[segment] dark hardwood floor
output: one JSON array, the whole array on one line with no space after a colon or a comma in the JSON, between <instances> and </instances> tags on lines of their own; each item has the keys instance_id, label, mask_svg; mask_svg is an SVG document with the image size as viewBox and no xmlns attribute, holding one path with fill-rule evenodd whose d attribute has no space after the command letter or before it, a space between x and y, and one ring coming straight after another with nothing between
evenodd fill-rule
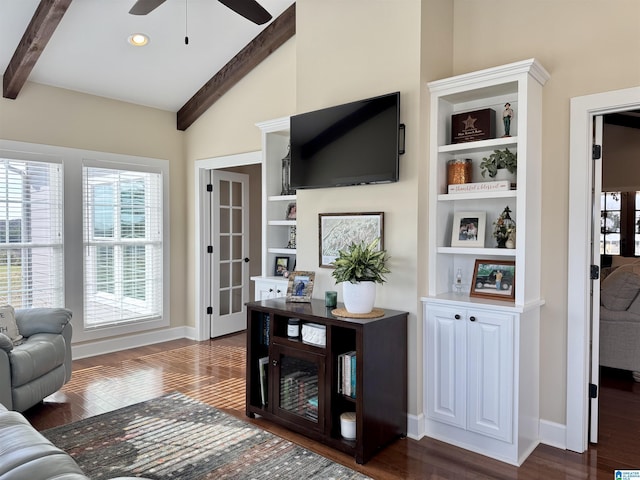
<instances>
[{"instance_id":1,"label":"dark hardwood floor","mask_svg":"<svg viewBox=\"0 0 640 480\"><path fill-rule=\"evenodd\" d=\"M244 415L245 335L239 334L209 341L199 342L180 340L75 361L72 380L60 391L25 413L34 426L40 430L72 422L156 397L171 391L178 391L211 405L243 420L252 423L376 479L520 479L614 479L613 469L640 469L640 384L634 383L630 377L613 370L604 370L600 396L601 409L600 442L583 455L540 445L520 468L515 467L427 438L417 441L407 438L396 441L365 465L357 465L353 458L260 419L251 420Z\"/></svg>"}]
</instances>

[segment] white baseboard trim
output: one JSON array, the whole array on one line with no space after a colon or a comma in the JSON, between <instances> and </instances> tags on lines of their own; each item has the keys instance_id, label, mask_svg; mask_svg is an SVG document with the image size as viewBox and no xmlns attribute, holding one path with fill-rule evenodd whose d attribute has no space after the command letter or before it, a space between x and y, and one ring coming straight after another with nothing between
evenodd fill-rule
<instances>
[{"instance_id":1,"label":"white baseboard trim","mask_svg":"<svg viewBox=\"0 0 640 480\"><path fill-rule=\"evenodd\" d=\"M539 443L566 450L566 425L540 419L539 424ZM415 440L420 440L425 434L425 420L423 414L413 415L407 414L407 425L408 427L407 436Z\"/></svg>"},{"instance_id":2,"label":"white baseboard trim","mask_svg":"<svg viewBox=\"0 0 640 480\"><path fill-rule=\"evenodd\" d=\"M424 422L424 414L415 415L409 414L407 416L407 437L415 440L419 440L425 435Z\"/></svg>"},{"instance_id":3,"label":"white baseboard trim","mask_svg":"<svg viewBox=\"0 0 640 480\"><path fill-rule=\"evenodd\" d=\"M539 423L539 441L544 444L561 449L566 450L566 425L544 420L541 419Z\"/></svg>"},{"instance_id":4,"label":"white baseboard trim","mask_svg":"<svg viewBox=\"0 0 640 480\"><path fill-rule=\"evenodd\" d=\"M195 327L184 326L147 332L103 340L94 341L72 346L72 357L74 360L140 347L173 340L185 338L194 340L197 338Z\"/></svg>"}]
</instances>

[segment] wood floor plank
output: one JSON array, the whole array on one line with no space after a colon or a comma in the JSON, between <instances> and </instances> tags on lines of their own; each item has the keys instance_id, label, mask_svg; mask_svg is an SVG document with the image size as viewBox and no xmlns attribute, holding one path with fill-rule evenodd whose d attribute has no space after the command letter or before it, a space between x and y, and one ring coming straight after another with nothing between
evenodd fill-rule
<instances>
[{"instance_id":1,"label":"wood floor plank","mask_svg":"<svg viewBox=\"0 0 640 480\"><path fill-rule=\"evenodd\" d=\"M614 469L640 469L640 384L635 383L628 374L604 370L600 391L601 415L599 444L591 446L584 455L543 445L538 446L524 464L519 468L428 438L417 441L407 438L395 442L364 465L357 465L352 457L310 440L260 418L250 419L245 416L245 335L239 334L202 342L197 342L184 339L73 361L73 379L61 390L24 414L40 430L69 423L159 396L174 391L178 391L290 440L378 480L414 479L447 480L494 479L535 480L578 479L612 479Z\"/></svg>"}]
</instances>

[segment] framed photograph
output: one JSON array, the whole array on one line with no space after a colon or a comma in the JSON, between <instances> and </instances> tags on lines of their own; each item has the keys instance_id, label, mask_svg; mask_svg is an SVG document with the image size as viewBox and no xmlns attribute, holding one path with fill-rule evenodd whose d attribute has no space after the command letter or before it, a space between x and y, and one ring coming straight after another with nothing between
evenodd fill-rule
<instances>
[{"instance_id":1,"label":"framed photograph","mask_svg":"<svg viewBox=\"0 0 640 480\"><path fill-rule=\"evenodd\" d=\"M297 204L294 202L288 204L286 214L286 220L296 220L297 216Z\"/></svg>"},{"instance_id":2,"label":"framed photograph","mask_svg":"<svg viewBox=\"0 0 640 480\"><path fill-rule=\"evenodd\" d=\"M286 302L297 302L310 303L314 284L315 272L301 271L293 271L295 272L290 272L286 298Z\"/></svg>"},{"instance_id":3,"label":"framed photograph","mask_svg":"<svg viewBox=\"0 0 640 480\"><path fill-rule=\"evenodd\" d=\"M376 238L380 239L378 249L384 249L383 235L384 213L379 212L367 213L331 213L319 214L319 266L323 268L334 268L331 264L337 257L339 251L348 247L352 242L357 244L364 241L368 244Z\"/></svg>"},{"instance_id":4,"label":"framed photograph","mask_svg":"<svg viewBox=\"0 0 640 480\"><path fill-rule=\"evenodd\" d=\"M470 292L470 296L488 298L499 300L513 301L515 298L515 262L506 260L484 260L476 259Z\"/></svg>"},{"instance_id":5,"label":"framed photograph","mask_svg":"<svg viewBox=\"0 0 640 480\"><path fill-rule=\"evenodd\" d=\"M451 245L453 247L476 247L483 248L484 244L486 221L486 212L455 212L453 219Z\"/></svg>"},{"instance_id":6,"label":"framed photograph","mask_svg":"<svg viewBox=\"0 0 640 480\"><path fill-rule=\"evenodd\" d=\"M283 276L285 271L289 271L289 257L283 257L277 256L279 257L275 257L275 264L274 275L277 276Z\"/></svg>"}]
</instances>

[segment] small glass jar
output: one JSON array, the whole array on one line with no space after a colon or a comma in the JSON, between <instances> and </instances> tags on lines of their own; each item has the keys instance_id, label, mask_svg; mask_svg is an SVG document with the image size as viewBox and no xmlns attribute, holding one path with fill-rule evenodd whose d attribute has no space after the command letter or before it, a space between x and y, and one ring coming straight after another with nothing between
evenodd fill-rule
<instances>
[{"instance_id":1,"label":"small glass jar","mask_svg":"<svg viewBox=\"0 0 640 480\"><path fill-rule=\"evenodd\" d=\"M448 185L471 183L472 181L472 159L455 159L447 161L447 173Z\"/></svg>"},{"instance_id":2,"label":"small glass jar","mask_svg":"<svg viewBox=\"0 0 640 480\"><path fill-rule=\"evenodd\" d=\"M287 331L287 336L290 338L299 338L300 332L300 319L296 318L289 318L288 320Z\"/></svg>"}]
</instances>

